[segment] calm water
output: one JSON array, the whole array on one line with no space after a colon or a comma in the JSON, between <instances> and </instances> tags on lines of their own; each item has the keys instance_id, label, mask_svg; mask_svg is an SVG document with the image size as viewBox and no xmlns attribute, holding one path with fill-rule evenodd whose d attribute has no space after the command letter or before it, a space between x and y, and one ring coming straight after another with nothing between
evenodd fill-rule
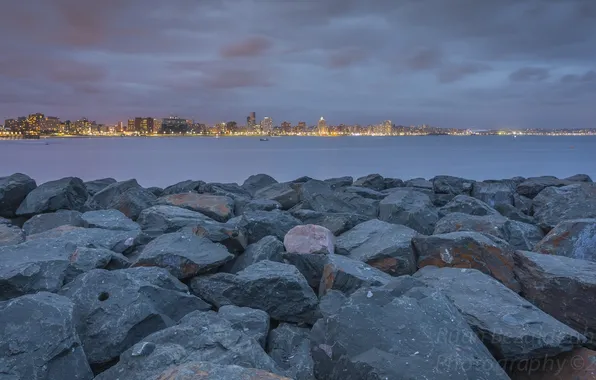
<instances>
[{"instance_id":1,"label":"calm water","mask_svg":"<svg viewBox=\"0 0 596 380\"><path fill-rule=\"evenodd\" d=\"M372 173L405 179L420 177L428 178L440 174L448 174L477 180L521 176L553 175L563 177L584 172L596 179L596 137L542 137L526 136L517 138L492 136L479 137L425 136L421 137L352 137L330 138L308 137L279 137L263 142L256 138L91 138L51 139L37 141L0 141L0 177L19 171L29 175L40 183L67 176L77 176L85 180L108 177L120 180L135 178L144 186L165 186L187 179L200 179L210 182L241 182L249 175L262 172L273 176L280 181L291 180L304 175L321 179L345 175L360 176Z\"/></svg>"}]
</instances>

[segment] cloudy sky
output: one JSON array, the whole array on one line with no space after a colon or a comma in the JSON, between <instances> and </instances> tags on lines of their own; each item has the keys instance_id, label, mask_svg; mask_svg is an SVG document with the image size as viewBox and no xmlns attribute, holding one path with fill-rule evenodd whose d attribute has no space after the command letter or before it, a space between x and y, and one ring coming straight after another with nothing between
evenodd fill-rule
<instances>
[{"instance_id":1,"label":"cloudy sky","mask_svg":"<svg viewBox=\"0 0 596 380\"><path fill-rule=\"evenodd\" d=\"M234 120L244 122L249 111L257 111L257 117L271 116L278 125L282 120L315 122L322 115L331 123L375 123L385 119L405 125L426 123L447 127L596 127L596 0L7 0L0 3L0 119L36 112L72 119L85 116L108 124L136 116L162 117L174 114L207 122Z\"/></svg>"}]
</instances>

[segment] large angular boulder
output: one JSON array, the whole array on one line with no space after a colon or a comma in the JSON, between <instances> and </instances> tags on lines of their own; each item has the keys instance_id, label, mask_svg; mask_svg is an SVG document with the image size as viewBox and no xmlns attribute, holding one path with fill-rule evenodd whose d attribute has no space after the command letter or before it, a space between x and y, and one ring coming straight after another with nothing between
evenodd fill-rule
<instances>
[{"instance_id":1,"label":"large angular boulder","mask_svg":"<svg viewBox=\"0 0 596 380\"><path fill-rule=\"evenodd\" d=\"M522 182L517 185L516 189L518 194L532 199L538 195L541 191L548 187L560 187L565 186L571 184L571 181L562 180L552 176L543 176L541 177L535 177L529 178Z\"/></svg>"},{"instance_id":2,"label":"large angular boulder","mask_svg":"<svg viewBox=\"0 0 596 380\"><path fill-rule=\"evenodd\" d=\"M62 226L87 227L83 219L82 220L82 215L79 211L65 210L60 210L52 213L35 215L23 224L23 229L26 235L31 235L43 232Z\"/></svg>"},{"instance_id":3,"label":"large angular boulder","mask_svg":"<svg viewBox=\"0 0 596 380\"><path fill-rule=\"evenodd\" d=\"M359 289L342 305L337 313L319 320L311 331L311 348L316 379L345 380L348 373L351 379L419 379L504 380L509 378L470 328L451 302L435 290L408 276L401 276L383 287Z\"/></svg>"},{"instance_id":4,"label":"large angular boulder","mask_svg":"<svg viewBox=\"0 0 596 380\"><path fill-rule=\"evenodd\" d=\"M413 274L416 270L416 260L411 243L411 239L419 234L416 231L408 227L385 222L374 219L360 224L338 237L335 245L337 254L349 256L351 258L362 261L375 268L394 276L398 276L406 274Z\"/></svg>"},{"instance_id":5,"label":"large angular boulder","mask_svg":"<svg viewBox=\"0 0 596 380\"><path fill-rule=\"evenodd\" d=\"M224 271L235 274L260 261L266 260L279 262L283 262L282 254L284 251L284 245L279 239L273 236L266 236L257 242L247 246L246 250L232 261L225 264L223 268Z\"/></svg>"},{"instance_id":6,"label":"large angular boulder","mask_svg":"<svg viewBox=\"0 0 596 380\"><path fill-rule=\"evenodd\" d=\"M258 211L272 211L277 209L281 210L282 206L279 202L273 200L263 199L253 199L251 200L242 198L235 201L235 206L234 210L236 215L240 215L245 212Z\"/></svg>"},{"instance_id":7,"label":"large angular boulder","mask_svg":"<svg viewBox=\"0 0 596 380\"><path fill-rule=\"evenodd\" d=\"M86 182L84 182L84 184L89 194L89 196L92 196L109 186L117 182L115 179L111 178L102 178L104 179L99 179Z\"/></svg>"},{"instance_id":8,"label":"large angular boulder","mask_svg":"<svg viewBox=\"0 0 596 380\"><path fill-rule=\"evenodd\" d=\"M593 349L596 347L596 263L566 257L530 252L517 251L515 255L516 268L515 273L521 285L522 295L533 304L560 321L571 327L588 338L588 346Z\"/></svg>"},{"instance_id":9,"label":"large angular boulder","mask_svg":"<svg viewBox=\"0 0 596 380\"><path fill-rule=\"evenodd\" d=\"M433 191L433 183L430 181L423 178L415 178L405 181L405 184L404 182L405 187L409 187L419 189L423 189Z\"/></svg>"},{"instance_id":10,"label":"large angular boulder","mask_svg":"<svg viewBox=\"0 0 596 380\"><path fill-rule=\"evenodd\" d=\"M433 184L433 189L435 193L440 194L456 194L454 195L463 194L470 194L474 185L475 181L467 179L444 175L434 177L431 181Z\"/></svg>"},{"instance_id":11,"label":"large angular boulder","mask_svg":"<svg viewBox=\"0 0 596 380\"><path fill-rule=\"evenodd\" d=\"M172 275L179 279L185 279L194 277L200 274L206 273L218 268L234 257L223 245L214 243L205 237L200 237L194 234L186 232L177 232L162 235L153 240L145 246L140 255L132 265L133 267L144 266L152 266L164 268L169 271Z\"/></svg>"},{"instance_id":12,"label":"large angular boulder","mask_svg":"<svg viewBox=\"0 0 596 380\"><path fill-rule=\"evenodd\" d=\"M85 206L87 210L97 210L114 209L118 210L131 219L136 220L142 211L154 205L157 199L154 194L140 186L135 179L119 182L110 185L94 195L87 202Z\"/></svg>"},{"instance_id":13,"label":"large angular boulder","mask_svg":"<svg viewBox=\"0 0 596 380\"><path fill-rule=\"evenodd\" d=\"M27 295L8 301L0 302L0 324L2 333L0 335L0 378L8 380L26 379L31 380L67 379L88 380L93 379L93 373L90 368L75 327L75 311L72 302L67 298L58 295L45 292L41 292L33 295Z\"/></svg>"},{"instance_id":14,"label":"large angular boulder","mask_svg":"<svg viewBox=\"0 0 596 380\"><path fill-rule=\"evenodd\" d=\"M353 185L368 188L373 190L380 191L385 189L385 182L383 177L379 174L371 174L366 176L358 178Z\"/></svg>"},{"instance_id":15,"label":"large angular boulder","mask_svg":"<svg viewBox=\"0 0 596 380\"><path fill-rule=\"evenodd\" d=\"M82 180L75 177L68 177L62 179L45 183L37 187L29 193L16 211L16 215L21 216L31 216L44 213L52 212L63 209L81 211L88 197L87 191Z\"/></svg>"},{"instance_id":16,"label":"large angular boulder","mask_svg":"<svg viewBox=\"0 0 596 380\"><path fill-rule=\"evenodd\" d=\"M316 225L308 224L293 227L284 237L284 246L286 251L291 253L312 254L318 253L323 254L331 254L335 252L334 244L335 238L331 231L324 227Z\"/></svg>"},{"instance_id":17,"label":"large angular boulder","mask_svg":"<svg viewBox=\"0 0 596 380\"><path fill-rule=\"evenodd\" d=\"M208 194L227 196L235 200L241 198L245 198L249 199L252 197L250 192L249 192L237 184L235 183L208 183L201 187L199 192L204 193L210 193Z\"/></svg>"},{"instance_id":18,"label":"large angular boulder","mask_svg":"<svg viewBox=\"0 0 596 380\"><path fill-rule=\"evenodd\" d=\"M342 189L344 193L354 194L361 197L370 199L375 200L380 200L386 197L387 194L383 192L377 191L369 188L357 186L349 186Z\"/></svg>"},{"instance_id":19,"label":"large angular boulder","mask_svg":"<svg viewBox=\"0 0 596 380\"><path fill-rule=\"evenodd\" d=\"M93 270L82 275L63 287L60 294L71 299L75 306L77 330L89 362L93 365L105 364L115 359L123 352L150 334L173 325L186 314L196 310L209 310L210 306L197 297L187 294L188 288L162 268L131 268L115 271Z\"/></svg>"},{"instance_id":20,"label":"large angular boulder","mask_svg":"<svg viewBox=\"0 0 596 380\"><path fill-rule=\"evenodd\" d=\"M315 380L313 370L314 365L310 351L310 329L300 327L286 323L281 323L278 327L272 330L269 335L267 346L267 352L278 365L282 369L288 372L288 376L296 380Z\"/></svg>"},{"instance_id":21,"label":"large angular boulder","mask_svg":"<svg viewBox=\"0 0 596 380\"><path fill-rule=\"evenodd\" d=\"M201 190L206 184L204 181L186 180L167 187L164 189L162 195L169 195L185 193L192 192L200 192Z\"/></svg>"},{"instance_id":22,"label":"large angular boulder","mask_svg":"<svg viewBox=\"0 0 596 380\"><path fill-rule=\"evenodd\" d=\"M194 278L191 282L191 287L194 293L217 306L232 304L237 306L248 307L265 311L274 319L281 321L314 323L318 317L318 299L304 277L294 266L265 260L252 265L235 275L224 273L218 273L213 275ZM218 293L213 293L214 289Z\"/></svg>"},{"instance_id":23,"label":"large angular boulder","mask_svg":"<svg viewBox=\"0 0 596 380\"><path fill-rule=\"evenodd\" d=\"M192 192L185 193L166 195L155 202L160 205L176 206L193 211L199 212L219 222L225 222L234 216L234 202L231 198L224 196L205 194L200 194Z\"/></svg>"},{"instance_id":24,"label":"large angular boulder","mask_svg":"<svg viewBox=\"0 0 596 380\"><path fill-rule=\"evenodd\" d=\"M357 194L346 192L341 191L336 193L337 197L343 201L349 204L354 209L351 211L345 211L360 214L366 216L370 218L377 218L379 210L379 200L375 199L366 198Z\"/></svg>"},{"instance_id":25,"label":"large angular boulder","mask_svg":"<svg viewBox=\"0 0 596 380\"><path fill-rule=\"evenodd\" d=\"M287 380L283 377L267 375L264 371L279 374L283 373L255 340L232 326L230 322L217 313L211 312L193 312L182 318L178 324L149 335L121 355L118 364L97 376L94 380L105 380L124 379L128 380L171 379L187 379L232 380L239 379ZM221 365L228 366L234 364L239 364L248 368L232 366L233 372L214 371L214 367ZM209 362L199 367L195 367L194 361Z\"/></svg>"},{"instance_id":26,"label":"large angular boulder","mask_svg":"<svg viewBox=\"0 0 596 380\"><path fill-rule=\"evenodd\" d=\"M514 206L519 209L519 210L525 214L529 215L531 213L533 200L527 197L520 195L516 193L514 196Z\"/></svg>"},{"instance_id":27,"label":"large angular boulder","mask_svg":"<svg viewBox=\"0 0 596 380\"><path fill-rule=\"evenodd\" d=\"M150 187L146 189L157 197L160 197L164 195L164 189L163 189L159 187Z\"/></svg>"},{"instance_id":28,"label":"large angular boulder","mask_svg":"<svg viewBox=\"0 0 596 380\"><path fill-rule=\"evenodd\" d=\"M513 220L507 220L501 228L505 240L513 247L520 250L533 250L533 247L544 237L544 233L538 226Z\"/></svg>"},{"instance_id":29,"label":"large angular boulder","mask_svg":"<svg viewBox=\"0 0 596 380\"><path fill-rule=\"evenodd\" d=\"M36 182L28 176L20 173L17 173L6 177L0 177L0 217L10 218L14 217L17 210L27 195L37 187Z\"/></svg>"},{"instance_id":30,"label":"large angular boulder","mask_svg":"<svg viewBox=\"0 0 596 380\"><path fill-rule=\"evenodd\" d=\"M18 227L13 225L5 224L0 224L0 247L14 245L19 244L25 241L25 236L23 231Z\"/></svg>"},{"instance_id":31,"label":"large angular boulder","mask_svg":"<svg viewBox=\"0 0 596 380\"><path fill-rule=\"evenodd\" d=\"M290 264L297 268L307 281L310 287L317 291L318 289L323 275L324 267L328 260L327 255L315 254L293 253L283 252L282 254L283 262Z\"/></svg>"},{"instance_id":32,"label":"large angular boulder","mask_svg":"<svg viewBox=\"0 0 596 380\"><path fill-rule=\"evenodd\" d=\"M354 181L353 177L349 176L346 176L342 177L330 178L323 181L328 184L331 188L333 190L337 190L345 187L352 186L352 185Z\"/></svg>"},{"instance_id":33,"label":"large angular boulder","mask_svg":"<svg viewBox=\"0 0 596 380\"><path fill-rule=\"evenodd\" d=\"M577 175L573 175L564 179L565 181L576 182L583 182L592 183L593 181L591 177L589 175L585 174L575 174Z\"/></svg>"},{"instance_id":34,"label":"large angular boulder","mask_svg":"<svg viewBox=\"0 0 596 380\"><path fill-rule=\"evenodd\" d=\"M455 232L430 236L420 236L412 238L412 243L418 257L418 269L427 266L467 268L477 269L495 278L514 291L519 292L520 288L513 272L514 267L513 248L506 242L493 236L475 232Z\"/></svg>"},{"instance_id":35,"label":"large angular boulder","mask_svg":"<svg viewBox=\"0 0 596 380\"><path fill-rule=\"evenodd\" d=\"M257 190L254 194L255 199L262 199L271 200L279 202L283 210L287 210L293 207L300 202L300 196L297 190L293 187L291 183L275 183L263 188Z\"/></svg>"},{"instance_id":36,"label":"large angular boulder","mask_svg":"<svg viewBox=\"0 0 596 380\"><path fill-rule=\"evenodd\" d=\"M64 282L66 283L70 282L83 273L96 269L106 269L110 270L125 269L130 266L130 262L127 257L119 253L114 252L104 248L97 248L77 247L75 251L68 258L70 263L65 276Z\"/></svg>"},{"instance_id":37,"label":"large angular boulder","mask_svg":"<svg viewBox=\"0 0 596 380\"><path fill-rule=\"evenodd\" d=\"M441 268L428 266L416 273L415 277L438 290L452 302L496 359L508 361L516 361L542 358L559 354L582 344L586 341L585 337L542 311L491 277L475 269Z\"/></svg>"},{"instance_id":38,"label":"large angular boulder","mask_svg":"<svg viewBox=\"0 0 596 380\"><path fill-rule=\"evenodd\" d=\"M563 353L554 357L546 357L541 360L536 360L507 363L504 367L508 374L512 380L565 380L569 379L576 380L596 380L596 369L593 367L596 362L596 351L591 350L584 348L579 348L572 351Z\"/></svg>"},{"instance_id":39,"label":"large angular boulder","mask_svg":"<svg viewBox=\"0 0 596 380\"><path fill-rule=\"evenodd\" d=\"M266 174L260 174L252 175L247 178L241 186L244 190L248 191L252 196L259 190L274 184L279 183L274 178Z\"/></svg>"},{"instance_id":40,"label":"large angular boulder","mask_svg":"<svg viewBox=\"0 0 596 380\"><path fill-rule=\"evenodd\" d=\"M289 230L302 223L286 211L275 210L269 212L259 211L251 212L247 212L240 216L232 219L229 222L230 225L237 226L246 230L249 244L255 243L264 237L270 235L274 236L282 241Z\"/></svg>"},{"instance_id":41,"label":"large angular boulder","mask_svg":"<svg viewBox=\"0 0 596 380\"><path fill-rule=\"evenodd\" d=\"M596 262L596 219L574 219L560 222L540 241L536 245L533 251L549 254L564 256L576 259L585 260Z\"/></svg>"},{"instance_id":42,"label":"large angular boulder","mask_svg":"<svg viewBox=\"0 0 596 380\"><path fill-rule=\"evenodd\" d=\"M503 204L495 205L495 209L502 215L512 220L513 220L525 223L534 224L535 222L534 218L528 215L518 208L512 205Z\"/></svg>"},{"instance_id":43,"label":"large angular boulder","mask_svg":"<svg viewBox=\"0 0 596 380\"><path fill-rule=\"evenodd\" d=\"M220 223L206 220L200 222L194 227L185 227L179 230L181 232L186 232L191 233L197 236L204 237L212 241L212 242L221 244L227 248L229 252L236 255L244 252L248 244L248 241L245 230L237 226L232 225L228 223Z\"/></svg>"},{"instance_id":44,"label":"large angular boulder","mask_svg":"<svg viewBox=\"0 0 596 380\"><path fill-rule=\"evenodd\" d=\"M325 256L323 271L321 275L318 292L320 296L324 296L329 290L337 290L349 295L362 287L371 286L380 286L389 282L392 278L390 275L368 265L359 260L352 259L344 256L334 254Z\"/></svg>"},{"instance_id":45,"label":"large angular boulder","mask_svg":"<svg viewBox=\"0 0 596 380\"><path fill-rule=\"evenodd\" d=\"M403 180L396 178L386 178L388 177L384 178L385 188L386 189L391 189L400 187L404 187L405 185Z\"/></svg>"},{"instance_id":46,"label":"large angular boulder","mask_svg":"<svg viewBox=\"0 0 596 380\"><path fill-rule=\"evenodd\" d=\"M357 207L351 204L347 201L343 199L331 189L330 185L322 181L316 180L310 180L301 185L300 194L301 203L294 209L306 209L326 213L359 213Z\"/></svg>"},{"instance_id":47,"label":"large angular boulder","mask_svg":"<svg viewBox=\"0 0 596 380\"><path fill-rule=\"evenodd\" d=\"M253 338L264 348L266 347L270 326L270 317L265 311L244 307L240 307L232 305L225 305L218 309L218 314L230 322L233 328L241 331Z\"/></svg>"},{"instance_id":48,"label":"large angular boulder","mask_svg":"<svg viewBox=\"0 0 596 380\"><path fill-rule=\"evenodd\" d=\"M140 230L121 231L117 231L94 228L86 228L67 226L63 226L37 234L27 236L27 241L38 241L50 239L58 239L64 242L74 244L75 246L95 248L103 248L111 250L118 253L128 253L137 245L141 234Z\"/></svg>"},{"instance_id":49,"label":"large angular boulder","mask_svg":"<svg viewBox=\"0 0 596 380\"><path fill-rule=\"evenodd\" d=\"M403 188L405 189L399 189L393 192L381 201L379 205L379 219L391 223L404 225L413 229L422 234L432 234L435 225L439 218L436 210L430 199L427 195L420 192Z\"/></svg>"},{"instance_id":50,"label":"large angular boulder","mask_svg":"<svg viewBox=\"0 0 596 380\"><path fill-rule=\"evenodd\" d=\"M576 183L572 185L561 187L550 187L545 189L532 200L533 215L536 220L538 225L546 232L555 227L561 221L573 219L592 218L596 218L596 183Z\"/></svg>"},{"instance_id":51,"label":"large angular boulder","mask_svg":"<svg viewBox=\"0 0 596 380\"><path fill-rule=\"evenodd\" d=\"M301 210L292 211L292 215L303 223L306 224L313 224L322 226L328 229L336 236L337 236L353 228L359 224L372 219L370 217L359 214L347 213L327 213L304 209Z\"/></svg>"},{"instance_id":52,"label":"large angular boulder","mask_svg":"<svg viewBox=\"0 0 596 380\"><path fill-rule=\"evenodd\" d=\"M144 233L151 237L155 237L167 233L175 232L185 227L193 227L198 225L205 221L214 221L208 217L201 213L174 206L158 205L143 210L136 221L141 227Z\"/></svg>"},{"instance_id":53,"label":"large angular boulder","mask_svg":"<svg viewBox=\"0 0 596 380\"><path fill-rule=\"evenodd\" d=\"M119 231L129 231L140 230L140 226L118 210L107 210L89 211L82 214L81 218L86 226L90 228L96 228Z\"/></svg>"},{"instance_id":54,"label":"large angular boulder","mask_svg":"<svg viewBox=\"0 0 596 380\"><path fill-rule=\"evenodd\" d=\"M494 209L482 201L473 197L465 195L458 195L445 205L439 209L439 215L444 216L456 212L479 216L490 215L500 215L498 211Z\"/></svg>"},{"instance_id":55,"label":"large angular boulder","mask_svg":"<svg viewBox=\"0 0 596 380\"><path fill-rule=\"evenodd\" d=\"M499 205L513 205L514 201L515 188L515 184L510 181L505 180L503 181L494 181L474 182L471 196L480 200L494 208Z\"/></svg>"}]
</instances>

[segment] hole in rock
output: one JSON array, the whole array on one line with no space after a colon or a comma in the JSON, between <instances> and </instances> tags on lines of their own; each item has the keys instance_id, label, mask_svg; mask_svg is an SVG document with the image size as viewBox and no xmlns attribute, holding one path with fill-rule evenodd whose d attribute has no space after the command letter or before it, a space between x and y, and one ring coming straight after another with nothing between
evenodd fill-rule
<instances>
[{"instance_id":1,"label":"hole in rock","mask_svg":"<svg viewBox=\"0 0 596 380\"><path fill-rule=\"evenodd\" d=\"M101 301L106 301L109 297L109 293L105 292L101 292L98 297L98 300Z\"/></svg>"}]
</instances>

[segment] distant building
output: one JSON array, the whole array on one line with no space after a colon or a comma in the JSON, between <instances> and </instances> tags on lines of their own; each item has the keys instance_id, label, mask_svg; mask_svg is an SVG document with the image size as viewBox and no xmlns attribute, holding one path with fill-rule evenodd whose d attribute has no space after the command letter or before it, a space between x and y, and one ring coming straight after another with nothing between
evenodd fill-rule
<instances>
[{"instance_id":1,"label":"distant building","mask_svg":"<svg viewBox=\"0 0 596 380\"><path fill-rule=\"evenodd\" d=\"M135 132L135 119L129 119L127 125L126 131L129 132Z\"/></svg>"},{"instance_id":2,"label":"distant building","mask_svg":"<svg viewBox=\"0 0 596 380\"><path fill-rule=\"evenodd\" d=\"M60 125L61 123L59 118L55 117L48 116L41 122L41 126L40 128L41 132L48 133L53 133L60 132Z\"/></svg>"},{"instance_id":3,"label":"distant building","mask_svg":"<svg viewBox=\"0 0 596 380\"><path fill-rule=\"evenodd\" d=\"M162 119L162 133L169 134L183 134L187 133L190 129L190 125L187 120L174 116L170 116L172 117Z\"/></svg>"},{"instance_id":4,"label":"distant building","mask_svg":"<svg viewBox=\"0 0 596 380\"><path fill-rule=\"evenodd\" d=\"M324 118L322 117L321 117L317 125L317 130L320 135L327 135L329 132L327 124Z\"/></svg>"},{"instance_id":5,"label":"distant building","mask_svg":"<svg viewBox=\"0 0 596 380\"><path fill-rule=\"evenodd\" d=\"M253 131L255 129L256 123L256 114L255 112L251 112L247 118L247 127L249 131Z\"/></svg>"},{"instance_id":6,"label":"distant building","mask_svg":"<svg viewBox=\"0 0 596 380\"><path fill-rule=\"evenodd\" d=\"M283 121L281 124L281 132L285 134L289 134L292 133L292 127L291 123L287 121Z\"/></svg>"},{"instance_id":7,"label":"distant building","mask_svg":"<svg viewBox=\"0 0 596 380\"><path fill-rule=\"evenodd\" d=\"M155 118L154 120L153 118L153 133L161 133L162 129L162 119Z\"/></svg>"},{"instance_id":8,"label":"distant building","mask_svg":"<svg viewBox=\"0 0 596 380\"><path fill-rule=\"evenodd\" d=\"M150 117L146 117L144 118L140 117L136 117L134 120L134 132L141 134L151 134L155 132L154 123L154 119Z\"/></svg>"},{"instance_id":9,"label":"distant building","mask_svg":"<svg viewBox=\"0 0 596 380\"><path fill-rule=\"evenodd\" d=\"M273 132L273 122L271 118L269 117L265 117L261 123L261 129L263 133L267 133L268 134Z\"/></svg>"},{"instance_id":10,"label":"distant building","mask_svg":"<svg viewBox=\"0 0 596 380\"><path fill-rule=\"evenodd\" d=\"M6 119L5 121L4 128L12 132L20 132L18 120L14 119Z\"/></svg>"}]
</instances>

